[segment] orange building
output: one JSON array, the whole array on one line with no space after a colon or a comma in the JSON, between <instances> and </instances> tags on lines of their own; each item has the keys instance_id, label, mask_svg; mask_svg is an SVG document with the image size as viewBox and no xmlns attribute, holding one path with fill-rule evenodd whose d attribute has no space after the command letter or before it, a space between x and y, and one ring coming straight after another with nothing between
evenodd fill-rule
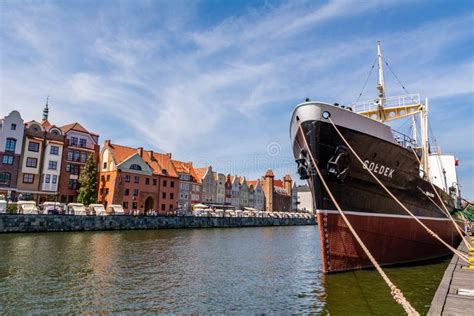
<instances>
[{"instance_id":1,"label":"orange building","mask_svg":"<svg viewBox=\"0 0 474 316\"><path fill-rule=\"evenodd\" d=\"M122 205L126 214L133 210L137 210L141 213L147 212L153 210L161 214L175 215L178 203L179 187L179 178L171 159L171 154L163 154L145 150L140 147L136 148L128 147L110 143L110 140L106 140L100 154L99 177L99 187L98 200L105 205L118 204Z\"/></svg>"}]
</instances>

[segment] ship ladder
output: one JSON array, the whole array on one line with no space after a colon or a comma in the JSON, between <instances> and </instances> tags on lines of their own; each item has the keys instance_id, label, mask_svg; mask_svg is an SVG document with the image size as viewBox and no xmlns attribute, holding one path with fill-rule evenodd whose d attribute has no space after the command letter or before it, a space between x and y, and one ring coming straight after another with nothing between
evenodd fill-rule
<instances>
[{"instance_id":1,"label":"ship ladder","mask_svg":"<svg viewBox=\"0 0 474 316\"><path fill-rule=\"evenodd\" d=\"M373 173L370 169L366 167L363 161L351 146L341 133L334 123L330 117L326 119L328 119L338 134L357 159L361 164L363 168L369 172L369 173L384 190L388 193L390 197L396 201L398 205L414 219L433 237L439 241L449 249L455 254L462 260L467 263L469 263L468 257L463 253L459 251L447 243L445 241L429 228L419 219L406 207L400 201Z\"/></svg>"},{"instance_id":2,"label":"ship ladder","mask_svg":"<svg viewBox=\"0 0 474 316\"><path fill-rule=\"evenodd\" d=\"M455 227L462 239L468 250L470 246L468 241L464 238L468 234L460 229L460 228L454 220L451 214L447 208L441 197L438 192L435 188L433 183L429 179L428 183L429 182L433 190L444 209L444 211L440 209L439 205L433 200L420 188L419 188L430 201L439 209L444 213L446 213L447 216ZM412 147L411 149L417 160L420 165L422 163L421 162L414 149Z\"/></svg>"},{"instance_id":3,"label":"ship ladder","mask_svg":"<svg viewBox=\"0 0 474 316\"><path fill-rule=\"evenodd\" d=\"M389 278L365 245L345 215L337 202L323 177L313 156L311 150L308 150L309 155L316 171L324 187L338 211L341 216L354 237L369 259L381 276L391 290L391 294L394 300L403 307L407 315L414 316L419 314L411 305L407 299L406 299L401 291ZM300 123L299 128L300 132L301 131L306 148L310 149L308 144L303 130Z\"/></svg>"}]
</instances>

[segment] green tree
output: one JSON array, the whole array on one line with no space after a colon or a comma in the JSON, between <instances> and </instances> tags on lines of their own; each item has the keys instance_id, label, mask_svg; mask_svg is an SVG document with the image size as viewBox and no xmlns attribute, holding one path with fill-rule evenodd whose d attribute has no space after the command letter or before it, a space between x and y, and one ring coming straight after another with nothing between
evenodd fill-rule
<instances>
[{"instance_id":1,"label":"green tree","mask_svg":"<svg viewBox=\"0 0 474 316\"><path fill-rule=\"evenodd\" d=\"M80 172L79 181L80 186L78 192L78 202L84 204L86 206L97 202L97 167L95 161L94 154L90 154L87 160L85 165Z\"/></svg>"}]
</instances>

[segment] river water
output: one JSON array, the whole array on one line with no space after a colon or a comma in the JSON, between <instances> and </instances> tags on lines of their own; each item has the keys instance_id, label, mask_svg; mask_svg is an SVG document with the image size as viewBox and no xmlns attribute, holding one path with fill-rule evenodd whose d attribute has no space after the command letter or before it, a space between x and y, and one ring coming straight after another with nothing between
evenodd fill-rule
<instances>
[{"instance_id":1,"label":"river water","mask_svg":"<svg viewBox=\"0 0 474 316\"><path fill-rule=\"evenodd\" d=\"M117 313L121 314L142 313L231 313L246 314L265 313L274 314L307 313L339 315L364 315L371 314L396 315L403 314L403 310L393 301L385 284L375 270L356 271L325 276L321 273L318 235L315 226L280 227L135 231L11 234L0 235L0 314L74 314ZM449 260L443 260L436 263L385 270L419 312L426 313L432 298Z\"/></svg>"}]
</instances>

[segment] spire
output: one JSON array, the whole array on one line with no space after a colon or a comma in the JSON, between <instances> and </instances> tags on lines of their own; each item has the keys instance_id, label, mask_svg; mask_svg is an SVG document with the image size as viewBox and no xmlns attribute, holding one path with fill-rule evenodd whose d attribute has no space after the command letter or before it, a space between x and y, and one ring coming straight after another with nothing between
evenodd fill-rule
<instances>
[{"instance_id":1,"label":"spire","mask_svg":"<svg viewBox=\"0 0 474 316\"><path fill-rule=\"evenodd\" d=\"M49 120L48 119L48 115L49 111L48 106L49 96L48 94L45 106L43 110L43 121Z\"/></svg>"}]
</instances>

